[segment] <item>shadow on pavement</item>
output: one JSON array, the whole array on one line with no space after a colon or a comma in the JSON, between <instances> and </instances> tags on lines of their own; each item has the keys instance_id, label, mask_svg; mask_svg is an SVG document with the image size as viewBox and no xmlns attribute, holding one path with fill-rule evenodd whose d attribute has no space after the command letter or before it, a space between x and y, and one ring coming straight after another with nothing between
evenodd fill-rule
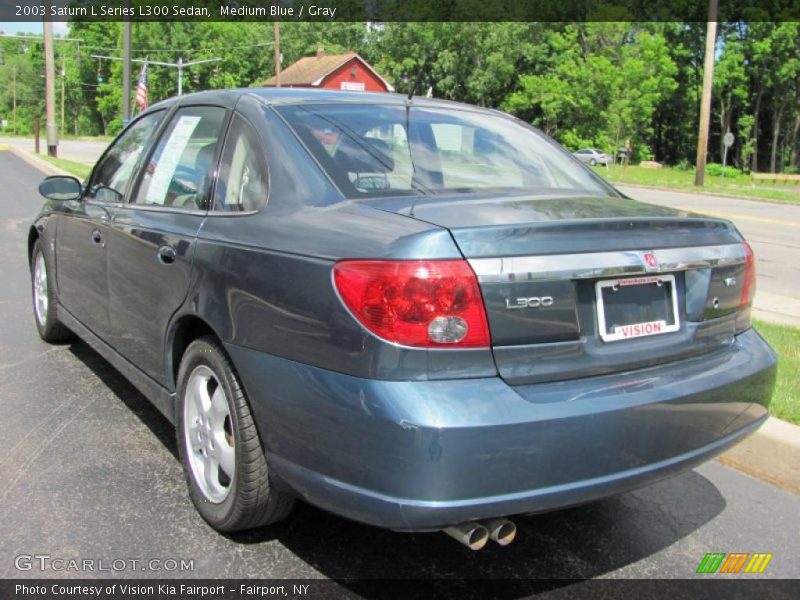
<instances>
[{"instance_id":1,"label":"shadow on pavement","mask_svg":"<svg viewBox=\"0 0 800 600\"><path fill-rule=\"evenodd\" d=\"M415 585L421 580L431 580L431 586L467 597L478 588L491 594L492 582L471 580L518 580L499 584L493 596L516 597L569 584L570 580L587 579L601 576L642 560L670 546L716 517L726 506L725 500L711 482L693 470L627 494L592 504L541 515L517 517L518 535L515 543L504 549L490 542L481 552L472 552L442 533L397 533L349 521L300 502L287 520L273 526L226 536L236 544L253 545L276 541L316 570L334 580L351 592L368 596L381 595L377 579L416 580ZM174 431L170 423L129 383L108 363L83 342L71 345L72 353L95 373L177 458Z\"/></svg>"},{"instance_id":2,"label":"shadow on pavement","mask_svg":"<svg viewBox=\"0 0 800 600\"><path fill-rule=\"evenodd\" d=\"M91 370L114 394L124 404L140 419L171 453L175 459L179 461L175 435L175 431L172 425L127 379L100 355L83 341L78 341L71 344L69 348L73 355Z\"/></svg>"}]
</instances>

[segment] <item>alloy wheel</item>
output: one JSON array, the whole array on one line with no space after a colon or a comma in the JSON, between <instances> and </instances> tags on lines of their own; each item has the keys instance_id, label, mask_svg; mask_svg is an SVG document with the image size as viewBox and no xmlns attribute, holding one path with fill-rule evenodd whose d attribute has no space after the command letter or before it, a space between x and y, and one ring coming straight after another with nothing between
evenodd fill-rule
<instances>
[{"instance_id":1,"label":"alloy wheel","mask_svg":"<svg viewBox=\"0 0 800 600\"><path fill-rule=\"evenodd\" d=\"M206 498L213 503L221 503L228 497L234 479L236 462L233 426L227 397L218 377L208 366L200 365L192 371L185 389L184 428L184 443L194 480Z\"/></svg>"},{"instance_id":2,"label":"alloy wheel","mask_svg":"<svg viewBox=\"0 0 800 600\"><path fill-rule=\"evenodd\" d=\"M48 306L47 275L46 266L43 253L39 252L36 257L34 264L33 284L34 298L34 306L37 320L40 325L44 326L47 320Z\"/></svg>"}]
</instances>

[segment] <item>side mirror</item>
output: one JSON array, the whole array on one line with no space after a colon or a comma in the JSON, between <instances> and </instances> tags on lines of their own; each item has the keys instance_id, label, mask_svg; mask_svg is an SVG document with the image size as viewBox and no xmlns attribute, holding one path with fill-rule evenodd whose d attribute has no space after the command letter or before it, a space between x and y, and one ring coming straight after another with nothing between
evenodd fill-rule
<instances>
[{"instance_id":1,"label":"side mirror","mask_svg":"<svg viewBox=\"0 0 800 600\"><path fill-rule=\"evenodd\" d=\"M77 178L70 176L51 176L44 179L39 186L39 193L47 199L57 201L66 201L77 200L81 197L82 191L82 184Z\"/></svg>"}]
</instances>

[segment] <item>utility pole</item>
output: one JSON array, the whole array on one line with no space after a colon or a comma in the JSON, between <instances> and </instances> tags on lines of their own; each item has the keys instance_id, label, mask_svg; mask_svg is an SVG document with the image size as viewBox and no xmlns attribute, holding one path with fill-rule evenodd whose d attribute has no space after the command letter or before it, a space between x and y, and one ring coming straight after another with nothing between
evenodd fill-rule
<instances>
[{"instance_id":1,"label":"utility pole","mask_svg":"<svg viewBox=\"0 0 800 600\"><path fill-rule=\"evenodd\" d=\"M61 78L61 126L60 124L62 134L65 130L65 80L66 76L65 59L66 58L64 53L62 53Z\"/></svg>"},{"instance_id":2,"label":"utility pole","mask_svg":"<svg viewBox=\"0 0 800 600\"><path fill-rule=\"evenodd\" d=\"M277 16L275 17L274 24L274 56L276 79L276 87L281 87L281 62L280 39L280 22Z\"/></svg>"},{"instance_id":3,"label":"utility pole","mask_svg":"<svg viewBox=\"0 0 800 600\"><path fill-rule=\"evenodd\" d=\"M129 122L131 115L131 22L127 20L123 22L123 69L122 76L123 82L122 105L122 117L124 123ZM129 8L130 2L128 0L125 5Z\"/></svg>"},{"instance_id":4,"label":"utility pole","mask_svg":"<svg viewBox=\"0 0 800 600\"><path fill-rule=\"evenodd\" d=\"M696 163L695 186L703 186L708 142L714 63L715 46L717 23L718 0L709 0L708 19L707 26L703 80L702 97L701 101Z\"/></svg>"},{"instance_id":5,"label":"utility pole","mask_svg":"<svg viewBox=\"0 0 800 600\"><path fill-rule=\"evenodd\" d=\"M177 64L178 73L177 88L177 94L179 97L182 96L183 66L183 58L179 56Z\"/></svg>"},{"instance_id":6,"label":"utility pole","mask_svg":"<svg viewBox=\"0 0 800 600\"><path fill-rule=\"evenodd\" d=\"M13 113L13 132L15 136L17 132L17 121L16 117L17 113L16 90L16 65L12 65L12 81Z\"/></svg>"},{"instance_id":7,"label":"utility pole","mask_svg":"<svg viewBox=\"0 0 800 600\"><path fill-rule=\"evenodd\" d=\"M45 70L46 96L45 100L46 106L46 124L47 152L48 156L57 157L58 132L57 125L55 119L55 74L53 48L53 28L52 21L46 16L43 25L45 56ZM45 2L46 14L49 14L50 8L49 0Z\"/></svg>"}]
</instances>

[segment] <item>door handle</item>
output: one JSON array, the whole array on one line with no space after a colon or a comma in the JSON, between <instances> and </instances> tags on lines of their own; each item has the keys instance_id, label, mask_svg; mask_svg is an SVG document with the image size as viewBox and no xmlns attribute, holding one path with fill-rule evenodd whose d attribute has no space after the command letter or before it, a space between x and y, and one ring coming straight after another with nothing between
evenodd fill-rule
<instances>
[{"instance_id":1,"label":"door handle","mask_svg":"<svg viewBox=\"0 0 800 600\"><path fill-rule=\"evenodd\" d=\"M93 244L103 247L105 244L104 238L99 230L96 229L91 232L91 240Z\"/></svg>"},{"instance_id":2,"label":"door handle","mask_svg":"<svg viewBox=\"0 0 800 600\"><path fill-rule=\"evenodd\" d=\"M159 247L157 257L160 263L167 265L174 263L176 256L176 251L172 246L167 245Z\"/></svg>"}]
</instances>

